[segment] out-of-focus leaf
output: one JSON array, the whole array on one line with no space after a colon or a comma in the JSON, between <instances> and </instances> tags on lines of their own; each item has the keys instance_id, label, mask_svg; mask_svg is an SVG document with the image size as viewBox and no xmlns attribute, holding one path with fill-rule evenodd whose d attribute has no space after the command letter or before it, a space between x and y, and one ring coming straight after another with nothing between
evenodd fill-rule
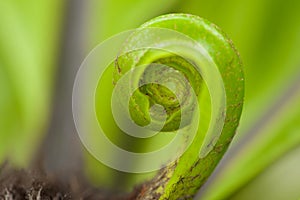
<instances>
[{"instance_id":1,"label":"out-of-focus leaf","mask_svg":"<svg viewBox=\"0 0 300 200\"><path fill-rule=\"evenodd\" d=\"M146 21L154 17L168 12L178 0L171 0L165 3L158 0L151 1L147 0L118 0L102 1L90 0L90 16L87 16L87 20L88 24L86 26L89 33L88 48L94 47L104 40L113 35L129 29L137 28L140 25ZM142 175L119 172L102 164L89 154L86 155L86 171L91 180L96 184L102 187L117 190L130 190L137 184L151 176L146 174Z\"/></svg>"},{"instance_id":2,"label":"out-of-focus leaf","mask_svg":"<svg viewBox=\"0 0 300 200\"><path fill-rule=\"evenodd\" d=\"M106 0L102 1L94 0L90 0L91 15L87 17L88 25L90 36L90 46L93 47L98 44L105 39L113 35L129 29L133 29L137 27L146 21L154 17L165 13L169 11L178 0L170 0L166 2L162 3L161 1L157 0L150 1L146 0Z\"/></svg>"},{"instance_id":3,"label":"out-of-focus leaf","mask_svg":"<svg viewBox=\"0 0 300 200\"><path fill-rule=\"evenodd\" d=\"M57 56L55 50L57 50L61 14L62 2L57 0L41 1L36 0L24 1L0 1L0 80L1 85L0 108L1 112L0 119L0 138L1 142L0 153L0 159L8 158L14 163L18 165L24 165L28 162L36 144L41 136L41 132L45 126L47 116L48 112L53 81L53 64Z\"/></svg>"},{"instance_id":4,"label":"out-of-focus leaf","mask_svg":"<svg viewBox=\"0 0 300 200\"><path fill-rule=\"evenodd\" d=\"M229 199L234 200L254 200L252 199L260 200L273 199L271 200L299 199L300 195L299 187L300 183L300 173L299 169L300 161L300 147L292 151L279 160L252 181Z\"/></svg>"}]
</instances>

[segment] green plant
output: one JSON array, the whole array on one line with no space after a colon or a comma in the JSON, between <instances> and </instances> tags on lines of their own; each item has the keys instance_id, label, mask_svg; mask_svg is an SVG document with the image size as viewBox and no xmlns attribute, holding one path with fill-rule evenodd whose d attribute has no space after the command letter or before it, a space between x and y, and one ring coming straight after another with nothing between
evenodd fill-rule
<instances>
[{"instance_id":1,"label":"green plant","mask_svg":"<svg viewBox=\"0 0 300 200\"><path fill-rule=\"evenodd\" d=\"M199 17L186 14L170 14L155 18L144 24L128 38L124 45L123 49L129 48L151 38L151 28L162 30L171 30L186 36L196 43L188 47L197 52L195 56L190 55L191 50L184 49L184 45L180 46L181 39L173 40L171 32L170 39L160 41L164 34L156 35L161 39L153 40L156 46L161 48L178 45L184 55L175 54L158 49L145 49L130 51L117 57L112 66L115 85L127 72L139 66L139 75L133 78L133 83L138 85L141 80L154 80L162 73L154 71L159 67L150 68L154 64L163 64L184 75L198 97L194 99L199 105L201 119L196 122L198 127L195 138L182 156L161 170L150 182L145 184L139 199L150 199L154 198L167 199L192 198L197 191L207 179L223 155L231 141L236 131L241 113L243 103L244 87L244 80L241 61L237 52L230 39L215 25ZM166 123L159 134L145 142L135 144L132 151L142 151L149 146L155 146L165 135L184 134L189 135L194 124L189 121L181 127L179 123L181 119L199 110L194 107L193 100L185 100L189 103L180 104L173 93L163 86L147 83L134 92L130 100L129 107L131 118L138 124L142 126L148 125L151 121L150 116L150 107L156 104L162 105L166 111ZM102 110L102 115L98 115L99 121L110 128L109 135L124 142L124 137L117 135L112 127L116 125L112 122L102 121L108 117L104 115L103 109L107 109L107 102L103 106L99 105L98 110ZM176 88L180 88L179 95L190 98L188 89L182 86L181 80L172 80ZM215 68L216 68L222 79L208 73ZM110 96L99 89L97 97ZM221 101L224 97L225 107L220 106L215 100ZM222 82L224 88L212 87L208 84L217 85ZM183 131L176 133L178 129L183 129ZM212 88L220 91L212 92ZM146 65L144 70L140 65ZM111 85L111 80L105 83ZM199 49L198 45L204 49ZM224 89L224 93L219 92Z\"/></svg>"},{"instance_id":2,"label":"green plant","mask_svg":"<svg viewBox=\"0 0 300 200\"><path fill-rule=\"evenodd\" d=\"M32 0L26 1L13 0L0 2L0 101L0 161L8 160L18 166L27 166L35 153L36 146L40 143L49 122L54 81L59 72L55 74L57 68L67 71L63 65L57 64L57 60L66 53L62 51L66 37L59 38L65 34L74 41L88 41L77 49L86 52L95 45L110 36L124 30L136 27L145 21L161 14L172 12L184 12L201 16L217 24L230 36L241 54L244 66L246 92L243 113L238 131L226 156L213 176L202 190L202 198L206 200L227 199L277 199L297 199L299 194L300 175L296 167L283 168L292 165L299 166L299 152L293 150L300 145L299 106L300 98L297 79L299 72L300 21L299 2L292 0L245 0L241 1L231 0L190 0L184 1L172 0L167 2L142 0L123 0L85 1L79 9L76 1L67 2L46 0L44 1ZM90 156L86 156L86 171L91 179L95 182L111 188L124 187L128 190L137 182L144 182L144 176L116 172L101 165ZM72 10L76 17L85 16L82 21L64 14ZM77 31L69 31L79 28L80 36L76 35ZM285 169L284 174L279 168ZM139 148L132 145L132 149Z\"/></svg>"}]
</instances>

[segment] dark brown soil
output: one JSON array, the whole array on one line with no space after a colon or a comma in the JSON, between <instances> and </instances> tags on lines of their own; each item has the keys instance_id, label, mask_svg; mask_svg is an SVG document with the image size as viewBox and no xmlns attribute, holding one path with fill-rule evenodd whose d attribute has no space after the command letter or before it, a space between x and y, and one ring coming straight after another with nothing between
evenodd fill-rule
<instances>
[{"instance_id":1,"label":"dark brown soil","mask_svg":"<svg viewBox=\"0 0 300 200\"><path fill-rule=\"evenodd\" d=\"M139 190L138 189L131 194L121 195L116 196L108 193L100 189L94 187L89 184L81 178L75 176L70 180L63 183L60 181L58 181L58 177L49 176L39 172L35 171L16 170L8 169L4 169L0 169L0 200L68 200L72 199L85 200L131 200L136 199Z\"/></svg>"}]
</instances>

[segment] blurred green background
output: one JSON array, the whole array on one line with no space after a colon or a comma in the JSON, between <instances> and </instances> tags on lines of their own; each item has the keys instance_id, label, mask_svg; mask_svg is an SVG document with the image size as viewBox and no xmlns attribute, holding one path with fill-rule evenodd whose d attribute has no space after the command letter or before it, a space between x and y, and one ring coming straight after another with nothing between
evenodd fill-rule
<instances>
[{"instance_id":1,"label":"blurred green background","mask_svg":"<svg viewBox=\"0 0 300 200\"><path fill-rule=\"evenodd\" d=\"M64 0L0 0L0 161L8 160L18 167L27 167L34 159L44 145L51 149L56 148L67 153L60 155L46 150L43 155L50 157L49 162L60 159L60 163L55 167L80 168L80 164L63 159L84 159L83 166L87 175L96 185L103 185L103 180L110 180L110 173L89 155L82 156L71 146L79 143L75 140L67 145L69 139L77 136L72 127L71 100L72 87L76 72L86 54L103 40L121 31L137 27L147 20L162 14L177 12L196 14L213 22L223 29L233 41L240 53L243 61L246 81L245 105L238 133L229 150L215 172L204 187L200 191L198 197L205 199L300 199L300 173L298 168L300 161L300 1L290 0L171 0L167 1L129 0ZM122 180L129 176L119 174ZM136 176L132 182L138 181L140 177ZM65 161L70 166L64 166ZM111 186L115 183L106 183Z\"/></svg>"}]
</instances>

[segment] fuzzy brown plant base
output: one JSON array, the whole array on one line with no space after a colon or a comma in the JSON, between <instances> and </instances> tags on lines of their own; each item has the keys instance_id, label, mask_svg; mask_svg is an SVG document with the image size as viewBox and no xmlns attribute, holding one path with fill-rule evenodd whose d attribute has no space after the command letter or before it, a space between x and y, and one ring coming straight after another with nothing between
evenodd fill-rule
<instances>
[{"instance_id":1,"label":"fuzzy brown plant base","mask_svg":"<svg viewBox=\"0 0 300 200\"><path fill-rule=\"evenodd\" d=\"M81 180L75 177L65 183L58 181L58 178L52 177L47 176L41 173L33 172L34 171L29 172L22 170L7 170L0 169L0 200L69 200L73 199L80 200L131 200L135 199L138 193L138 189L131 194L121 195L115 196L108 193L92 186L85 181Z\"/></svg>"}]
</instances>

